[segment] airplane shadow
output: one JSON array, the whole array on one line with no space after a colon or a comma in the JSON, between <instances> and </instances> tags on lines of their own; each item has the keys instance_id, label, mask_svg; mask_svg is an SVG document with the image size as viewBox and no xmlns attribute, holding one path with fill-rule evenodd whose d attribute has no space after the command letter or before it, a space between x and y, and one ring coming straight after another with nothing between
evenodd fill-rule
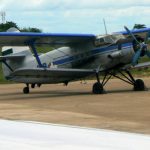
<instances>
[{"instance_id":1,"label":"airplane shadow","mask_svg":"<svg viewBox=\"0 0 150 150\"><path fill-rule=\"evenodd\" d=\"M135 91L131 89L126 89L128 90L110 90L105 92L108 94L115 94L119 93L117 94L126 93L133 93L142 92L149 91L149 89L147 89L144 91Z\"/></svg>"},{"instance_id":2,"label":"airplane shadow","mask_svg":"<svg viewBox=\"0 0 150 150\"><path fill-rule=\"evenodd\" d=\"M105 92L109 94L113 93L111 94L116 93L132 93L143 92L150 91L150 87L145 87L147 88L143 91L134 91L132 88L128 89L119 89L115 90L117 89L113 90L108 90Z\"/></svg>"},{"instance_id":3,"label":"airplane shadow","mask_svg":"<svg viewBox=\"0 0 150 150\"><path fill-rule=\"evenodd\" d=\"M7 100L24 100L33 99L31 100L36 99L34 100L38 99L42 99L43 100L47 98L55 98L76 96L86 96L90 95L93 96L97 96L97 93L96 95L94 94L90 91L84 91L86 92L80 91L82 92L78 91L74 91L58 90L56 91L53 90L49 91L31 91L31 93L29 94L23 94L22 92L12 93L4 93L0 94L2 98L0 98L0 101ZM131 89L118 89L120 90L116 89L118 90L108 90L103 94L101 95L110 94L117 94L126 93L130 93L145 92L145 91L134 91ZM146 91L148 91L150 90L150 88L147 88ZM100 94L99 96L101 96Z\"/></svg>"},{"instance_id":4,"label":"airplane shadow","mask_svg":"<svg viewBox=\"0 0 150 150\"><path fill-rule=\"evenodd\" d=\"M40 99L49 98L54 98L75 96L80 96L93 95L92 93L87 91L88 92L84 92L68 91L64 91L60 90L62 91L45 91L37 92L39 91L34 92L36 91L31 91L31 93L29 94L25 94L17 92L18 93L8 93L0 94L2 98L3 96L2 100L0 97L0 101L3 100L24 100L42 98ZM11 96L8 96L9 95Z\"/></svg>"}]
</instances>

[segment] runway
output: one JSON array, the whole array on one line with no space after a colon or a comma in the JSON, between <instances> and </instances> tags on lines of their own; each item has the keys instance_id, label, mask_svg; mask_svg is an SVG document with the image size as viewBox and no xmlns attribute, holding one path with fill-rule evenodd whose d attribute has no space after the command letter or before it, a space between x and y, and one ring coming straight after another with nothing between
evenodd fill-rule
<instances>
[{"instance_id":1,"label":"runway","mask_svg":"<svg viewBox=\"0 0 150 150\"><path fill-rule=\"evenodd\" d=\"M60 84L54 85L44 85L40 88L31 89L31 93L26 95L22 93L23 84L0 84L0 119L23 120L27 120L63 124L74 125L86 127L92 127L122 131L134 132L139 133L150 134L150 78L144 78L145 83L149 91L138 92L132 91L132 86L129 85L119 80L113 79L106 85L105 89L107 92L107 94L99 95L95 95L91 93L92 86L95 81L89 81L85 84L81 84L80 82L76 82L70 83L67 87Z\"/></svg>"}]
</instances>

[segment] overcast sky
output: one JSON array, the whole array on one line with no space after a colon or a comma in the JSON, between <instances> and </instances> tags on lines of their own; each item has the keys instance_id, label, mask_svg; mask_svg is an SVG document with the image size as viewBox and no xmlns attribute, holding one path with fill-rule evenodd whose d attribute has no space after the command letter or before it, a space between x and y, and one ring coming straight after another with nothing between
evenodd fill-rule
<instances>
[{"instance_id":1,"label":"overcast sky","mask_svg":"<svg viewBox=\"0 0 150 150\"><path fill-rule=\"evenodd\" d=\"M105 18L108 30L108 32L111 32L123 30L123 26L125 25L132 29L135 23L144 24L148 27L150 27L150 0L0 0L0 10L6 12L6 21L13 21L17 23L21 27L36 27L41 29L45 32L68 33L88 33L101 34L105 33L102 19Z\"/></svg>"}]
</instances>

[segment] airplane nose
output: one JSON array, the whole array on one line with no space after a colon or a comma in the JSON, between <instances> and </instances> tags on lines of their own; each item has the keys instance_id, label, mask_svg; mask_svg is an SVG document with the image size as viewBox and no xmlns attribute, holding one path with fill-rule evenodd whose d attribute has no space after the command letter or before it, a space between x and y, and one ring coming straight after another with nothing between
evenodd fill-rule
<instances>
[{"instance_id":1,"label":"airplane nose","mask_svg":"<svg viewBox=\"0 0 150 150\"><path fill-rule=\"evenodd\" d=\"M137 38L126 26L124 27L128 34L132 37L133 41L133 45L135 53L132 59L132 62L131 62L134 67L138 62L138 61L140 58L141 57L147 55L150 59L150 52L148 50L148 46L147 45L142 38Z\"/></svg>"}]
</instances>

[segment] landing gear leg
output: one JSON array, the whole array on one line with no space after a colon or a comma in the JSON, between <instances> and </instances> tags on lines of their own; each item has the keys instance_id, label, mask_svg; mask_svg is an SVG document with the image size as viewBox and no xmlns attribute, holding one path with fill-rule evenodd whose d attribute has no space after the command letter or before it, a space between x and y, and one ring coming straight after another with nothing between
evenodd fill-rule
<instances>
[{"instance_id":1,"label":"landing gear leg","mask_svg":"<svg viewBox=\"0 0 150 150\"><path fill-rule=\"evenodd\" d=\"M124 72L127 74L125 74L122 72L120 71L119 73L125 78L121 78L121 77L114 74L112 74L113 76L123 81L132 85L133 85L133 90L136 91L144 91L146 89L145 86L144 81L140 79L135 80L131 73L127 70Z\"/></svg>"},{"instance_id":2,"label":"landing gear leg","mask_svg":"<svg viewBox=\"0 0 150 150\"><path fill-rule=\"evenodd\" d=\"M94 83L92 92L95 94L103 94L104 92L103 86L100 81L99 76L99 74L97 72L96 75L97 81L98 82Z\"/></svg>"},{"instance_id":3,"label":"landing gear leg","mask_svg":"<svg viewBox=\"0 0 150 150\"><path fill-rule=\"evenodd\" d=\"M24 94L28 94L29 92L29 84L26 84L27 86L23 88L23 92Z\"/></svg>"},{"instance_id":4,"label":"landing gear leg","mask_svg":"<svg viewBox=\"0 0 150 150\"><path fill-rule=\"evenodd\" d=\"M144 81L140 79L135 80L132 75L129 71L126 71L126 72L129 76L133 82L133 85L134 89L133 87L134 91L144 91L146 89L145 86Z\"/></svg>"},{"instance_id":5,"label":"landing gear leg","mask_svg":"<svg viewBox=\"0 0 150 150\"><path fill-rule=\"evenodd\" d=\"M131 73L127 70L112 70L105 72L105 75L102 82L100 82L99 75L100 74L96 73L97 82L93 85L93 93L96 94L101 94L105 93L104 88L103 88L105 85L109 80L112 76L117 78L127 83L132 85L135 92L136 91L142 91L146 90L146 88L143 80L139 79L135 80ZM116 75L119 74L121 75Z\"/></svg>"}]
</instances>

